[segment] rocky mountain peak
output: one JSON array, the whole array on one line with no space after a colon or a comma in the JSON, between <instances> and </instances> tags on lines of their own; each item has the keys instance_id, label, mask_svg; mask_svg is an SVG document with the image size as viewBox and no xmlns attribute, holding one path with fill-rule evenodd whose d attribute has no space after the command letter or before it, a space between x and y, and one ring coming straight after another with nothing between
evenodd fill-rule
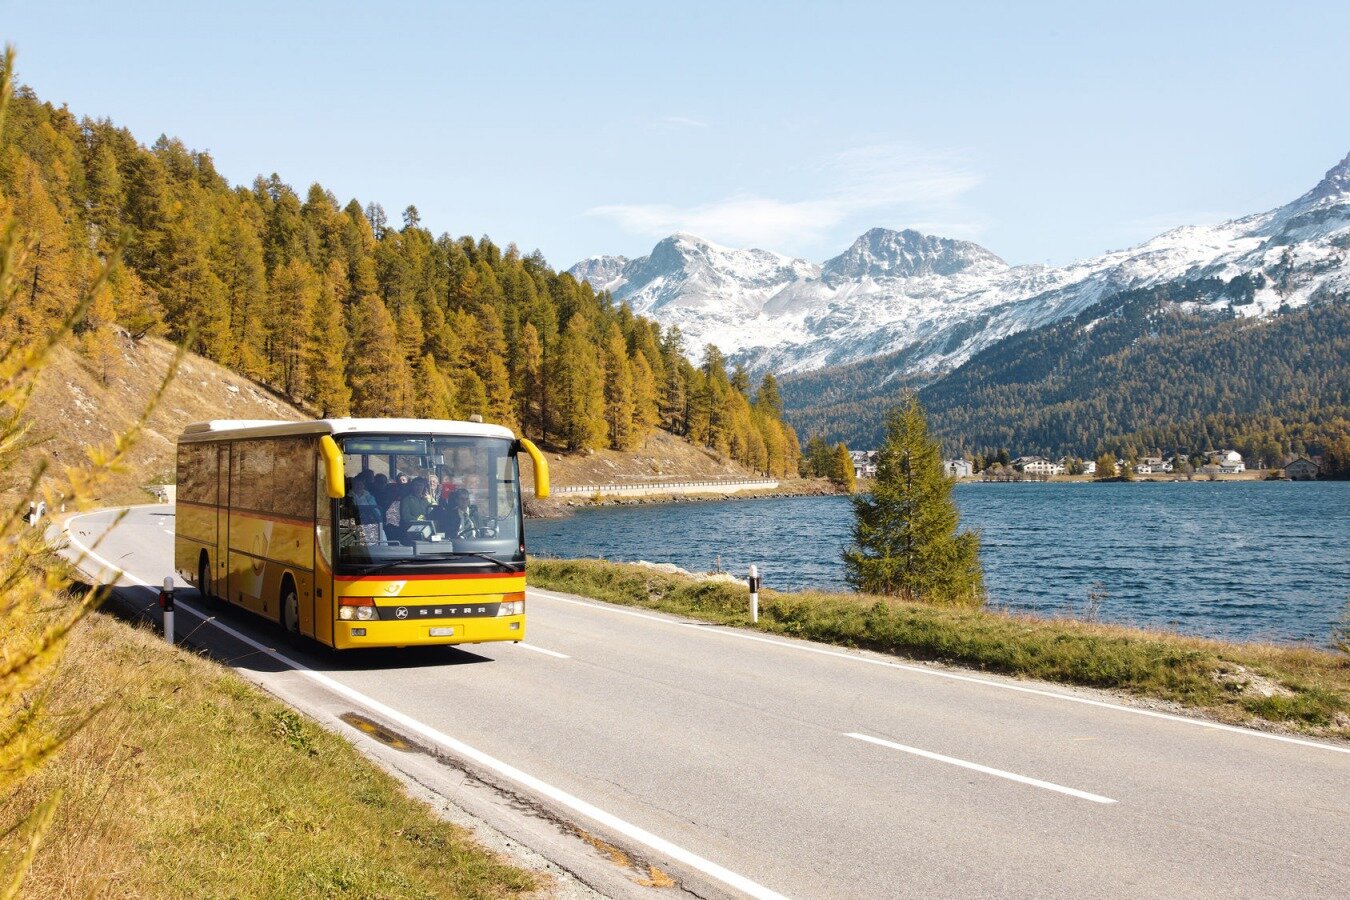
<instances>
[{"instance_id":1,"label":"rocky mountain peak","mask_svg":"<svg viewBox=\"0 0 1350 900\"><path fill-rule=\"evenodd\" d=\"M624 268L630 261L626 256L618 256L594 256L577 263L568 270L578 281L585 281L597 290L614 290L622 280Z\"/></svg>"},{"instance_id":2,"label":"rocky mountain peak","mask_svg":"<svg viewBox=\"0 0 1350 900\"><path fill-rule=\"evenodd\" d=\"M927 235L912 229L898 231L882 228L873 228L863 234L842 254L826 262L822 270L822 277L829 283L868 277L873 279L914 277L928 275L950 276L968 272L985 274L1008 269L1006 263L986 248L972 242Z\"/></svg>"},{"instance_id":3,"label":"rocky mountain peak","mask_svg":"<svg viewBox=\"0 0 1350 900\"><path fill-rule=\"evenodd\" d=\"M1321 181L1298 202L1310 203L1337 197L1343 197L1350 202L1350 153L1345 158L1328 170Z\"/></svg>"}]
</instances>

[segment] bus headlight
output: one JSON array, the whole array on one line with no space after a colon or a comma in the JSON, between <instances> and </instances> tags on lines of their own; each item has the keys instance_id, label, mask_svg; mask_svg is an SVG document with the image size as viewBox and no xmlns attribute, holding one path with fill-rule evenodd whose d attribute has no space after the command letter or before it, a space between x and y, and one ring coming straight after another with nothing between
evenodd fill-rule
<instances>
[{"instance_id":1,"label":"bus headlight","mask_svg":"<svg viewBox=\"0 0 1350 900\"><path fill-rule=\"evenodd\" d=\"M503 595L497 614L499 616L507 616L520 615L524 614L525 608L525 596L524 592L517 592Z\"/></svg>"},{"instance_id":2,"label":"bus headlight","mask_svg":"<svg viewBox=\"0 0 1350 900\"><path fill-rule=\"evenodd\" d=\"M363 598L345 597L340 600L339 619L346 621L371 621L377 618L376 609L371 598Z\"/></svg>"}]
</instances>

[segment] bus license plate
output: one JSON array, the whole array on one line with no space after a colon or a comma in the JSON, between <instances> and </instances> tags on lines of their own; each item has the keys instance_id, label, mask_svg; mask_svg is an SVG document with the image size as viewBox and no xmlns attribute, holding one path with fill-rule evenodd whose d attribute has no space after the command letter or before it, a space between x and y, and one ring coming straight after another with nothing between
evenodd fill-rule
<instances>
[{"instance_id":1,"label":"bus license plate","mask_svg":"<svg viewBox=\"0 0 1350 900\"><path fill-rule=\"evenodd\" d=\"M429 629L431 637L453 636L455 629L452 627L433 627Z\"/></svg>"}]
</instances>

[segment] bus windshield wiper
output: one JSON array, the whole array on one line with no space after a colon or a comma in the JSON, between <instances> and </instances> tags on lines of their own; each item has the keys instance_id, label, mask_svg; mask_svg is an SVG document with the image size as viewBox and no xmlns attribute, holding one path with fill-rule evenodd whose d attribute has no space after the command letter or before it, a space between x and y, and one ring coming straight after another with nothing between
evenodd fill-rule
<instances>
[{"instance_id":1,"label":"bus windshield wiper","mask_svg":"<svg viewBox=\"0 0 1350 900\"><path fill-rule=\"evenodd\" d=\"M515 573L517 570L510 564L496 558L487 553L474 551L452 551L450 555L457 557L471 556L486 560L496 564L509 572Z\"/></svg>"}]
</instances>

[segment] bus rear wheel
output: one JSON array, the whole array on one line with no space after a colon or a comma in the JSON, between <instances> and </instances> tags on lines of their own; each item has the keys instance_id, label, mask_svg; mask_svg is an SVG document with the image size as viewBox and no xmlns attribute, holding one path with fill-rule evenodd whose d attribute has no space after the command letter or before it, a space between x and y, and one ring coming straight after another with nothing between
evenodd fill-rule
<instances>
[{"instance_id":1,"label":"bus rear wheel","mask_svg":"<svg viewBox=\"0 0 1350 900\"><path fill-rule=\"evenodd\" d=\"M298 645L304 640L300 628L298 601L298 596L293 582L288 579L283 586L280 607L280 623L287 639L292 645Z\"/></svg>"},{"instance_id":2,"label":"bus rear wheel","mask_svg":"<svg viewBox=\"0 0 1350 900\"><path fill-rule=\"evenodd\" d=\"M199 559L197 584L200 596L202 601L209 604L215 599L211 590L209 557L203 552Z\"/></svg>"}]
</instances>

